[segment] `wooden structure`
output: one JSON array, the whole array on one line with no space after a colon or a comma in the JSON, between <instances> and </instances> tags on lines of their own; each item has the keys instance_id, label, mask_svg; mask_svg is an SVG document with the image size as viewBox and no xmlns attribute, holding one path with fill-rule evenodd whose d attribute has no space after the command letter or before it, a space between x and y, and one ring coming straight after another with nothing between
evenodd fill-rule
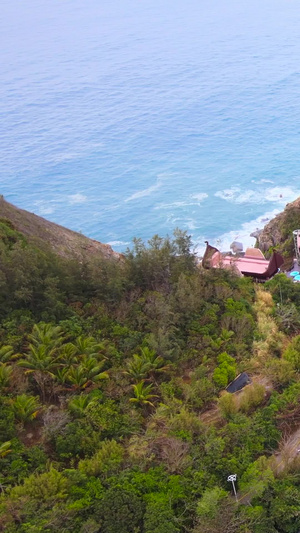
<instances>
[{"instance_id":1,"label":"wooden structure","mask_svg":"<svg viewBox=\"0 0 300 533\"><path fill-rule=\"evenodd\" d=\"M273 277L278 271L284 262L282 256L274 251L269 261L264 256L260 250L256 248L248 248L243 256L223 255L217 248L210 246L206 240L207 247L202 262L203 268L232 268L238 275L249 276L258 281L265 281Z\"/></svg>"}]
</instances>

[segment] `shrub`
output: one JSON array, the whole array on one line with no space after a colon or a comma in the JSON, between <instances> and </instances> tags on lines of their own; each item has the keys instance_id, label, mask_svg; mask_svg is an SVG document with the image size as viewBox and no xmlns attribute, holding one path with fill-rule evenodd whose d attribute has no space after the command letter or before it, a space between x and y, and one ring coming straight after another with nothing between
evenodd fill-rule
<instances>
[{"instance_id":1,"label":"shrub","mask_svg":"<svg viewBox=\"0 0 300 533\"><path fill-rule=\"evenodd\" d=\"M265 397L265 390L264 386L256 383L254 383L244 388L244 389L240 396L239 403L239 407L242 412L248 413L251 409L256 407L264 401Z\"/></svg>"},{"instance_id":2,"label":"shrub","mask_svg":"<svg viewBox=\"0 0 300 533\"><path fill-rule=\"evenodd\" d=\"M176 525L176 518L173 510L170 504L170 500L168 496L169 495L157 493L149 496L148 501L144 518L144 533L179 533L180 529Z\"/></svg>"},{"instance_id":3,"label":"shrub","mask_svg":"<svg viewBox=\"0 0 300 533\"><path fill-rule=\"evenodd\" d=\"M224 392L221 397L220 397L218 402L219 408L223 417L226 419L230 418L233 415L238 411L237 401L236 400L236 396L227 392Z\"/></svg>"},{"instance_id":4,"label":"shrub","mask_svg":"<svg viewBox=\"0 0 300 533\"><path fill-rule=\"evenodd\" d=\"M101 528L101 533L135 533L141 530L144 510L144 505L141 499L132 491L121 488L110 488L105 494L102 500L95 504L95 518L100 521Z\"/></svg>"},{"instance_id":5,"label":"shrub","mask_svg":"<svg viewBox=\"0 0 300 533\"><path fill-rule=\"evenodd\" d=\"M111 441L104 441L101 446L97 453L89 459L85 459L80 461L78 467L80 471L89 476L98 476L102 473L112 473L118 470L121 463L122 463L123 457L124 452L122 446L112 439Z\"/></svg>"}]
</instances>

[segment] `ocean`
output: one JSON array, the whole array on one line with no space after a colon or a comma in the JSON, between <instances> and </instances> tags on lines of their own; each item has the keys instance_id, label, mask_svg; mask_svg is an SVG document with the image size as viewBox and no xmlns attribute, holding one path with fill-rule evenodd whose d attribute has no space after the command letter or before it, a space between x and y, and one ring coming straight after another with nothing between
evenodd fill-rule
<instances>
[{"instance_id":1,"label":"ocean","mask_svg":"<svg viewBox=\"0 0 300 533\"><path fill-rule=\"evenodd\" d=\"M135 236L147 240L157 233L163 237L176 227L189 231L200 255L205 239L225 250L233 240L254 244L249 235L300 195L300 5L298 0L163 0L114 0L32 0L28 2L2 0L0 22L1 80L0 127L1 152L0 171L0 192L8 201L55 222L112 245L115 250L124 251Z\"/></svg>"}]
</instances>

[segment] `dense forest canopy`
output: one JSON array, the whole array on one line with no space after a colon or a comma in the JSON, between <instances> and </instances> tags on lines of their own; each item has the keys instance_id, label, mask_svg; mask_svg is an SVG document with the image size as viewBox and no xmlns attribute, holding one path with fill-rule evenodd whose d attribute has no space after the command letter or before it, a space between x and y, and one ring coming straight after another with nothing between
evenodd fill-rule
<instances>
[{"instance_id":1,"label":"dense forest canopy","mask_svg":"<svg viewBox=\"0 0 300 533\"><path fill-rule=\"evenodd\" d=\"M146 244L137 238L122 261L95 256L84 261L63 258L49 251L47 247L27 240L8 219L0 219L0 226L0 490L0 528L6 532L151 533L297 533L300 528L300 460L297 454L300 417L300 288L281 274L263 286L255 286L250 279L242 278L227 270L204 270L199 266L188 234L177 229L172 237L162 238L155 236ZM237 394L226 393L226 386L243 370L250 374L252 382ZM237 502L227 479L230 474L237 474Z\"/></svg>"}]
</instances>

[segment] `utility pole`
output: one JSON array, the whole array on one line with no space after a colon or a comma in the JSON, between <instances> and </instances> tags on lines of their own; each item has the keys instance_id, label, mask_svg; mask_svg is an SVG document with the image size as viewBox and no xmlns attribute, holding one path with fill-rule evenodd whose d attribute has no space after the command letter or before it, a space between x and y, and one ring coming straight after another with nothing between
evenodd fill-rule
<instances>
[{"instance_id":1,"label":"utility pole","mask_svg":"<svg viewBox=\"0 0 300 533\"><path fill-rule=\"evenodd\" d=\"M298 265L300 265L300 229L298 229L293 231L294 244L295 248L295 252Z\"/></svg>"},{"instance_id":2,"label":"utility pole","mask_svg":"<svg viewBox=\"0 0 300 533\"><path fill-rule=\"evenodd\" d=\"M236 502L238 502L236 489L235 484L236 478L237 480L237 475L235 474L231 475L229 475L227 479L228 482L232 482L234 494L235 496Z\"/></svg>"}]
</instances>

